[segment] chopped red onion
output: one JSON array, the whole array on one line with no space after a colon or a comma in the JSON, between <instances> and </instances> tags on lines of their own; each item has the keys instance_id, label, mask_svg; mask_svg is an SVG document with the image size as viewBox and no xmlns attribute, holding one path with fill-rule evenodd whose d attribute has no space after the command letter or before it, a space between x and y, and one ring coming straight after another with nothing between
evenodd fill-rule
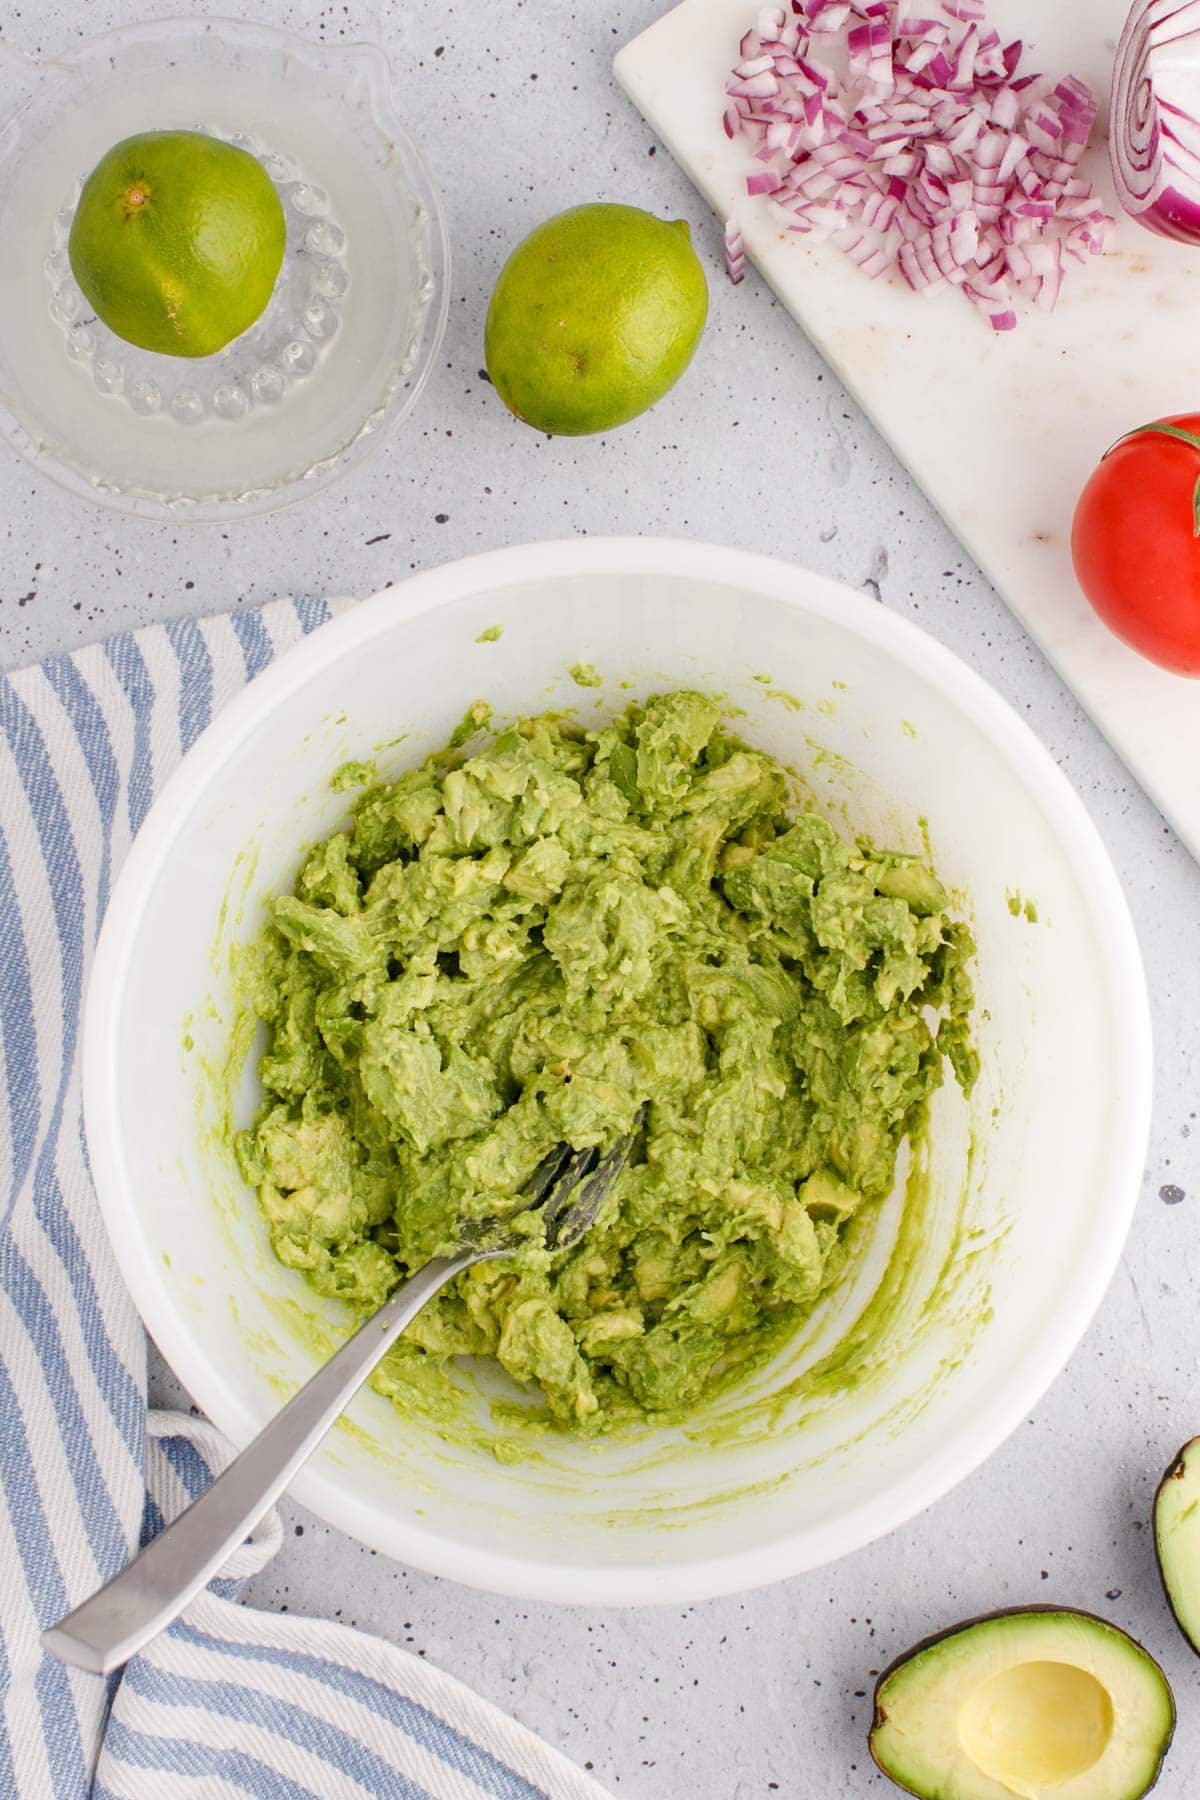
<instances>
[{"instance_id":1,"label":"chopped red onion","mask_svg":"<svg viewBox=\"0 0 1200 1800\"><path fill-rule=\"evenodd\" d=\"M744 277L745 269L745 256L741 230L735 219L731 218L726 224L724 235L725 265L729 279L733 285L740 284Z\"/></svg>"},{"instance_id":2,"label":"chopped red onion","mask_svg":"<svg viewBox=\"0 0 1200 1800\"><path fill-rule=\"evenodd\" d=\"M1189 0L1138 0L1131 10L1119 42L1114 70L1110 119L1110 152L1117 195L1124 209L1146 228L1187 243L1200 243L1200 2Z\"/></svg>"},{"instance_id":3,"label":"chopped red onion","mask_svg":"<svg viewBox=\"0 0 1200 1800\"><path fill-rule=\"evenodd\" d=\"M954 285L985 311L996 332L1015 328L1017 298L1047 311L1058 301L1066 260L1081 261L1104 252L1113 223L1077 169L1097 113L1092 91L1072 76L1055 83L1040 75L1018 75L1022 44L1006 44L987 26L984 0L939 0L936 16L911 0L790 0L790 10L766 6L742 40L726 89L725 132L749 148L757 170L746 178L748 195L765 199L785 229L832 241L872 278L896 269L913 289L926 294ZM1200 126L1190 119L1160 126L1195 167L1200 218ZM726 229L726 267L735 283L744 275L745 257L739 225L732 219ZM1148 0L1148 13L1194 14L1200 40L1200 0Z\"/></svg>"}]
</instances>

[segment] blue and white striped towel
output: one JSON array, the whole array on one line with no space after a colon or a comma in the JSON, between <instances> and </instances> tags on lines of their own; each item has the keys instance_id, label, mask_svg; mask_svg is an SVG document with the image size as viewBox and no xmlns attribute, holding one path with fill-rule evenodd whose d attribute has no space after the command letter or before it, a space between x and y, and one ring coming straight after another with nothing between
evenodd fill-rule
<instances>
[{"instance_id":1,"label":"blue and white striped towel","mask_svg":"<svg viewBox=\"0 0 1200 1800\"><path fill-rule=\"evenodd\" d=\"M0 1038L3 1045L0 1261L0 1795L30 1800L265 1797L293 1800L423 1800L606 1800L601 1789L575 1766L467 1688L392 1645L329 1622L259 1613L236 1604L238 1586L267 1562L281 1541L273 1513L175 1626L109 1682L68 1669L41 1652L38 1633L120 1567L137 1545L206 1485L231 1454L210 1425L181 1415L146 1415L144 1334L105 1239L90 1186L81 1117L77 1027L91 954L114 876L160 784L218 708L280 652L329 617L330 604L297 600L220 618L152 627L0 680Z\"/></svg>"}]
</instances>

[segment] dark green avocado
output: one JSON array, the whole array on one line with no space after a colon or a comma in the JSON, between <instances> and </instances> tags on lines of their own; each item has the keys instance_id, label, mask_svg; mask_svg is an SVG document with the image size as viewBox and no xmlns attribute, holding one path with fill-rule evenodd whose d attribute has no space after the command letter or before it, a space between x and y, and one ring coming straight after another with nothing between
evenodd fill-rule
<instances>
[{"instance_id":1,"label":"dark green avocado","mask_svg":"<svg viewBox=\"0 0 1200 1800\"><path fill-rule=\"evenodd\" d=\"M875 1762L897 1785L922 1800L1137 1800L1155 1784L1175 1727L1175 1706L1167 1679L1153 1658L1123 1631L1096 1616L1068 1609L1033 1607L968 1621L916 1646L891 1665L878 1680L869 1744Z\"/></svg>"},{"instance_id":2,"label":"dark green avocado","mask_svg":"<svg viewBox=\"0 0 1200 1800\"><path fill-rule=\"evenodd\" d=\"M1200 1438L1194 1438L1184 1445L1164 1476L1155 1498L1154 1521L1156 1551L1164 1589L1177 1623L1193 1649L1200 1653Z\"/></svg>"}]
</instances>

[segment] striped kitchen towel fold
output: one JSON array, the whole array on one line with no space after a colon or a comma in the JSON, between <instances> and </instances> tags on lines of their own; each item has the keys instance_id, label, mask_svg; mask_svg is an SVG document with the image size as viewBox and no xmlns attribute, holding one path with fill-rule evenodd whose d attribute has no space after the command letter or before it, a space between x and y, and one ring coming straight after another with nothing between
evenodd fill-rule
<instances>
[{"instance_id":1,"label":"striped kitchen towel fold","mask_svg":"<svg viewBox=\"0 0 1200 1800\"><path fill-rule=\"evenodd\" d=\"M0 1038L3 1048L0 1156L0 1794L31 1800L259 1797L330 1800L368 1795L407 1800L606 1800L602 1790L578 1768L469 1689L394 1646L331 1622L256 1612L237 1603L237 1590L279 1547L280 1523L273 1513L171 1629L108 1682L66 1668L40 1650L39 1632L116 1570L223 1467L231 1452L206 1421L146 1412L145 1339L103 1231L89 1180L81 1114L78 1030L88 967L113 880L159 786L217 710L282 650L323 623L337 603L298 600L213 619L152 626L0 680Z\"/></svg>"}]
</instances>

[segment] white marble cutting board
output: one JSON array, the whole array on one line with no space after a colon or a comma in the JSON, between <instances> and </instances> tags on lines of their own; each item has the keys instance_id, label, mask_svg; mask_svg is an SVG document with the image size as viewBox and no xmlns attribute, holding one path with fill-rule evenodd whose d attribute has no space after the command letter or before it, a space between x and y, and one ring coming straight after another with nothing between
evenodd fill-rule
<instances>
[{"instance_id":1,"label":"white marble cutting board","mask_svg":"<svg viewBox=\"0 0 1200 1800\"><path fill-rule=\"evenodd\" d=\"M617 55L614 69L622 86L722 219L736 208L751 259L871 418L1190 848L1200 859L1200 683L1160 671L1124 647L1098 622L1075 585L1067 547L1074 502L1095 461L1121 433L1156 416L1200 408L1200 252L1165 241L1123 218L1111 252L1069 272L1058 308L1051 316L1022 311L1017 332L995 335L978 312L952 291L925 300L894 277L872 283L832 249L780 232L763 203L745 198L746 149L728 142L722 129L723 86L742 32L758 18L758 0L684 0ZM1028 45L1021 69L1076 74L1093 84L1106 114L1110 67L1127 0L993 0L988 21ZM1115 213L1104 138L1099 123L1083 169Z\"/></svg>"}]
</instances>

